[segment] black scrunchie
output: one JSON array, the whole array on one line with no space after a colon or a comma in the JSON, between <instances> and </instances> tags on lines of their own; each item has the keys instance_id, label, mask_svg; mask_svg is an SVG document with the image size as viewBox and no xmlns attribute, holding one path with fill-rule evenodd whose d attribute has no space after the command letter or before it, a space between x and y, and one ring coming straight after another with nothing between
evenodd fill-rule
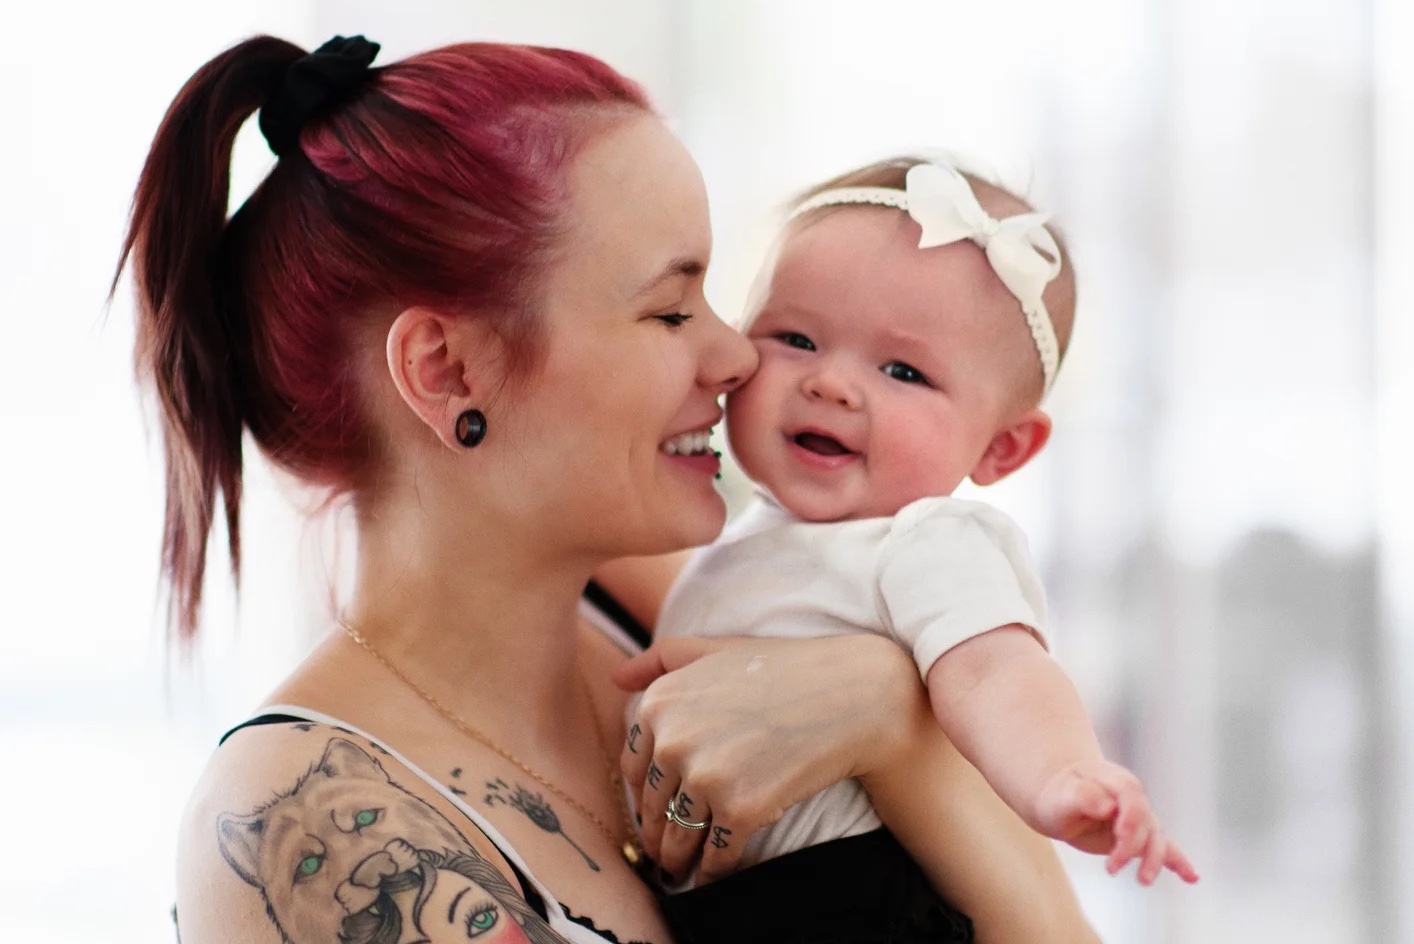
<instances>
[{"instance_id":1,"label":"black scrunchie","mask_svg":"<svg viewBox=\"0 0 1414 944\"><path fill-rule=\"evenodd\" d=\"M345 99L363 83L381 46L359 35L351 37L336 36L311 53L295 61L287 68L281 86L259 112L259 127L271 149L280 158L296 149L301 128L311 118L330 109Z\"/></svg>"}]
</instances>

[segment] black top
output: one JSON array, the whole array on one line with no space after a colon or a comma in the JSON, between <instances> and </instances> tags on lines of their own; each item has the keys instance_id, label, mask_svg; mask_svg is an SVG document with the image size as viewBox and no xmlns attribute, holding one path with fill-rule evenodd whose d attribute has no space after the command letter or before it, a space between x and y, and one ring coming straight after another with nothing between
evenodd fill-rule
<instances>
[{"instance_id":1,"label":"black top","mask_svg":"<svg viewBox=\"0 0 1414 944\"><path fill-rule=\"evenodd\" d=\"M972 921L937 895L920 869L885 828L868 833L818 844L760 863L717 882L660 899L661 908L679 944L915 944L962 944L973 941Z\"/></svg>"}]
</instances>

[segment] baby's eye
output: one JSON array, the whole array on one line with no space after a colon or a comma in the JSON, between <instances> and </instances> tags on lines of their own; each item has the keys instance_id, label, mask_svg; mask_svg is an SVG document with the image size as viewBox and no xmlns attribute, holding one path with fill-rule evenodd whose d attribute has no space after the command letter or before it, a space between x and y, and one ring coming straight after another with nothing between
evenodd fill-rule
<instances>
[{"instance_id":1,"label":"baby's eye","mask_svg":"<svg viewBox=\"0 0 1414 944\"><path fill-rule=\"evenodd\" d=\"M681 327L692 320L693 316L688 313L669 313L655 316L656 319L659 320L673 328L677 328Z\"/></svg>"},{"instance_id":2,"label":"baby's eye","mask_svg":"<svg viewBox=\"0 0 1414 944\"><path fill-rule=\"evenodd\" d=\"M356 830L361 830L376 823L380 817L382 811L379 809L366 809L358 812L355 816L354 821Z\"/></svg>"},{"instance_id":3,"label":"baby's eye","mask_svg":"<svg viewBox=\"0 0 1414 944\"><path fill-rule=\"evenodd\" d=\"M920 371L910 365L903 362L891 362L883 366L882 371L890 377L905 383L929 385L928 378Z\"/></svg>"},{"instance_id":4,"label":"baby's eye","mask_svg":"<svg viewBox=\"0 0 1414 944\"><path fill-rule=\"evenodd\" d=\"M472 938L486 933L495 927L499 916L497 907L493 905L487 905L468 915L466 923L467 929L467 937Z\"/></svg>"},{"instance_id":5,"label":"baby's eye","mask_svg":"<svg viewBox=\"0 0 1414 944\"><path fill-rule=\"evenodd\" d=\"M793 332L786 331L776 333L773 337L789 346L807 351L812 351L816 350L814 343L806 336L797 332Z\"/></svg>"}]
</instances>

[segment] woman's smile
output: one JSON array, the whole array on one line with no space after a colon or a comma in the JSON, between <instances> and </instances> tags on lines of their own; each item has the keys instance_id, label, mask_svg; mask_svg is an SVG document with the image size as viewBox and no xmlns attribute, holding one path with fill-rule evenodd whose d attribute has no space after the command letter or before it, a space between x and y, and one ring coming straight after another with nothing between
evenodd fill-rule
<instances>
[{"instance_id":1,"label":"woman's smile","mask_svg":"<svg viewBox=\"0 0 1414 944\"><path fill-rule=\"evenodd\" d=\"M672 465L702 474L715 476L720 470L720 457L710 446L710 439L716 419L710 424L672 436L659 445L659 452L667 457Z\"/></svg>"}]
</instances>

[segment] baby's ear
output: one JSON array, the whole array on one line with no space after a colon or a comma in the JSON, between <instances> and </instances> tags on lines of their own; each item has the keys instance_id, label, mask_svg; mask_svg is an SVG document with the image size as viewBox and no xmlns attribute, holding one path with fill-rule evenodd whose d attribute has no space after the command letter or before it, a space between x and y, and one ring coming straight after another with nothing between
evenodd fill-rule
<instances>
[{"instance_id":1,"label":"baby's ear","mask_svg":"<svg viewBox=\"0 0 1414 944\"><path fill-rule=\"evenodd\" d=\"M980 486L994 484L1022 467L1040 452L1050 437L1052 426L1049 416L1037 407L1028 410L993 437L979 461L970 474L971 481Z\"/></svg>"}]
</instances>

